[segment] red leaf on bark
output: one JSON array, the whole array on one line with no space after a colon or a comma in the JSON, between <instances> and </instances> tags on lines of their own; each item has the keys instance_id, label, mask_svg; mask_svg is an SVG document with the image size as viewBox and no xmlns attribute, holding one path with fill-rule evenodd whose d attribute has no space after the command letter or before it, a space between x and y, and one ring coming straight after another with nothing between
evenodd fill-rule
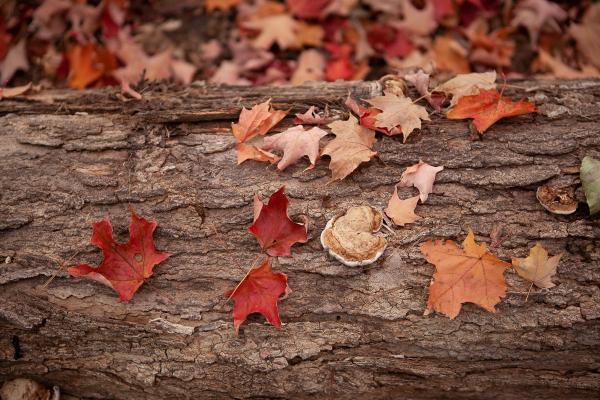
<instances>
[{"instance_id":1,"label":"red leaf on bark","mask_svg":"<svg viewBox=\"0 0 600 400\"><path fill-rule=\"evenodd\" d=\"M278 328L281 328L281 323L278 312L278 307L277 302L281 295L287 296L291 291L287 284L287 276L282 273L272 273L269 257L267 256L260 267L252 268L240 283L233 289L225 292L225 296L234 300L234 305L233 312L235 333L238 333L240 325L244 322L249 314L256 313L262 314L268 322Z\"/></svg>"},{"instance_id":2,"label":"red leaf on bark","mask_svg":"<svg viewBox=\"0 0 600 400\"><path fill-rule=\"evenodd\" d=\"M271 195L268 203L263 205L258 216L254 222L249 228L250 232L255 235L262 249L272 256L291 256L290 247L297 242L304 243L308 241L306 226L292 221L287 214L288 205L289 201L284 192L285 187L281 187L278 191Z\"/></svg>"},{"instance_id":3,"label":"red leaf on bark","mask_svg":"<svg viewBox=\"0 0 600 400\"><path fill-rule=\"evenodd\" d=\"M447 119L458 119L473 118L473 124L479 133L482 134L492 125L499 120L503 118L531 113L537 111L535 105L525 100L521 100L517 102L513 102L511 98L502 95L495 89L480 89L479 94L461 97L456 105L447 114Z\"/></svg>"},{"instance_id":4,"label":"red leaf on bark","mask_svg":"<svg viewBox=\"0 0 600 400\"><path fill-rule=\"evenodd\" d=\"M156 251L153 239L153 233L157 225L156 221L150 221L138 216L131 208L131 220L129 228L130 240L124 244L120 244L114 241L112 234L112 225L107 218L93 223L93 231L91 242L102 250L104 258L101 264L95 268L87 264L72 266L67 269L72 276L79 277L85 277L95 280L112 288L119 294L119 301L129 301L144 281L152 275L153 267L168 258L172 254Z\"/></svg>"}]
</instances>

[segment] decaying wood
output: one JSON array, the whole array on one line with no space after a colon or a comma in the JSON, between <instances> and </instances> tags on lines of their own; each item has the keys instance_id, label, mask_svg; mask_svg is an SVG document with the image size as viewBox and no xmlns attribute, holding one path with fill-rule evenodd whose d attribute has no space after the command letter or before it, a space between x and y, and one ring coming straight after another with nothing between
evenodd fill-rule
<instances>
[{"instance_id":1,"label":"decaying wood","mask_svg":"<svg viewBox=\"0 0 600 400\"><path fill-rule=\"evenodd\" d=\"M293 88L227 88L200 86L182 89L154 85L144 89L144 101L119 101L113 89L88 92L52 91L0 102L0 332L0 379L26 375L60 387L67 397L135 399L306 398L366 399L383 398L434 399L523 398L590 399L600 394L600 219L589 217L583 202L575 214L563 216L547 213L536 200L536 188L543 183L576 185L580 160L586 155L600 157L600 81L518 82L510 94L532 99L540 106L540 114L503 120L492 127L481 140L469 132L467 121L450 121L437 114L404 144L397 138L382 137L375 146L380 155L343 181L330 184L326 159L304 174L302 163L282 171L251 161L236 167L234 141L229 129L241 109L271 97L276 108L302 112L310 105L328 108L330 118L347 114L342 102L351 90L356 98L368 98L382 92L379 82L319 84ZM483 242L494 232L494 250L501 258L524 257L537 240L552 254L564 252L555 280L557 286L548 291L534 290L525 301L529 285L511 271L506 273L509 293L494 315L468 304L455 321L438 315L423 316L432 269L419 252L419 244L429 238L463 239L469 226ZM307 216L310 222L310 242L293 247L293 257L276 259L273 269L287 273L293 293L279 305L284 328L278 331L257 316L243 325L239 338L233 334L231 306L221 293L237 284L260 250L247 228L252 222L252 195L257 192L264 198L284 184L291 201L292 217ZM444 167L427 202L416 209L422 220L388 235L389 245L382 259L367 268L350 268L327 256L319 244L319 234L328 219L355 203L385 207L404 168L420 160ZM99 262L101 253L90 244L90 221L110 215L118 240L127 239L128 203L141 215L158 221L157 248L174 253L128 304L118 303L115 292L91 281L69 278L63 270L46 288L42 284L59 269L59 263ZM414 194L406 187L399 195ZM291 125L290 117L278 129Z\"/></svg>"}]
</instances>

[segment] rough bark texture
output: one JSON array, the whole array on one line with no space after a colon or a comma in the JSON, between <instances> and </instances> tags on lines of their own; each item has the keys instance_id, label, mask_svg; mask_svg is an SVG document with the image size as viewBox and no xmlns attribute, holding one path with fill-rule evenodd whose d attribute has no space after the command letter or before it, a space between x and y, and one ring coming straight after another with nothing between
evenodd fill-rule
<instances>
[{"instance_id":1,"label":"rough bark texture","mask_svg":"<svg viewBox=\"0 0 600 400\"><path fill-rule=\"evenodd\" d=\"M546 182L575 183L583 155L600 156L600 81L518 82L524 89L511 94L528 97L540 105L541 113L497 122L480 140L469 132L467 121L450 121L437 114L404 144L397 138L381 137L375 147L380 155L343 181L330 184L326 159L306 173L302 162L282 172L253 161L237 166L230 127L243 105L250 106L271 97L276 107L305 112L308 105L328 106L332 116L346 114L343 102L349 90L359 99L382 93L380 82L318 84L295 88L226 88L198 86L183 90L156 85L146 88L144 101L121 102L111 90L88 92L44 92L24 99L0 101L0 256L0 379L26 375L60 387L72 397L129 399L306 398L369 399L390 397L415 399L534 398L571 399L597 398L600 392L600 219L590 217L584 204L571 216L551 215L536 202L535 189ZM510 291L494 315L468 304L454 321L439 315L423 316L432 268L421 255L418 245L429 238L462 239L470 226L481 241L489 241L493 228L501 228L508 237L494 251L502 258L523 257L537 240L553 254L564 252L555 281L558 285L547 292L533 289L526 302L529 285L510 270L505 274ZM266 196L286 184L293 219L305 214L310 222L310 242L293 247L293 257L276 259L273 269L287 273L293 293L279 304L284 329L276 330L257 315L244 324L238 338L233 333L231 307L221 294L240 280L260 250L247 228L252 222L252 194ZM416 209L422 220L387 235L390 245L379 262L367 268L346 267L326 255L317 239L328 218L356 203L385 207L404 168L420 160L444 167L427 202ZM143 216L160 222L155 236L158 249L174 253L128 304L118 302L115 292L89 280L69 278L58 263L99 262L101 253L90 244L90 221L110 215L117 240L127 240L128 203ZM46 288L42 284L58 271L58 275ZM399 194L406 196L415 192L405 187ZM292 123L288 118L278 129Z\"/></svg>"}]
</instances>

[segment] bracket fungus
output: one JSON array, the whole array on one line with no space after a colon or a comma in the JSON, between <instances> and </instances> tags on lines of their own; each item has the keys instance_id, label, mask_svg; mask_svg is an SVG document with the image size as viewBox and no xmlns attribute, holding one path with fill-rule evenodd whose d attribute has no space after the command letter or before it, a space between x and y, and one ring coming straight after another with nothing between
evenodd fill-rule
<instances>
[{"instance_id":1,"label":"bracket fungus","mask_svg":"<svg viewBox=\"0 0 600 400\"><path fill-rule=\"evenodd\" d=\"M551 213L565 215L571 214L575 212L578 204L571 190L567 188L561 188L544 185L539 187L538 188L536 194L537 199L543 207Z\"/></svg>"},{"instance_id":2,"label":"bracket fungus","mask_svg":"<svg viewBox=\"0 0 600 400\"><path fill-rule=\"evenodd\" d=\"M383 236L375 234L382 228L383 216L381 211L371 206L356 206L348 209L344 214L338 215L329 220L321 235L321 243L324 249L328 250L329 254L348 266L363 266L375 262L383 253L387 245L387 241Z\"/></svg>"}]
</instances>

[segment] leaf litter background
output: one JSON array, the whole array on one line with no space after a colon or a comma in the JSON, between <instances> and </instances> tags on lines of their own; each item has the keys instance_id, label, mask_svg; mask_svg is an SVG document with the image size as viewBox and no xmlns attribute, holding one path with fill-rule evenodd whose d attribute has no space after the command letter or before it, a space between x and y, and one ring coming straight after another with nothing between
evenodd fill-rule
<instances>
[{"instance_id":1,"label":"leaf litter background","mask_svg":"<svg viewBox=\"0 0 600 400\"><path fill-rule=\"evenodd\" d=\"M45 87L89 88L120 84L128 95L138 97L144 87L137 87L141 79L174 81L187 84L195 80L234 85L299 84L307 80L374 79L390 73L404 74L418 67L443 79L454 74L494 69L511 79L532 76L543 78L599 77L600 59L597 40L600 35L600 4L588 2L533 0L512 1L490 0L309 0L268 1L264 0L148 1L106 0L102 1L68 0L24 1L9 0L2 2L0 22L0 86L13 86L33 82Z\"/></svg>"}]
</instances>

